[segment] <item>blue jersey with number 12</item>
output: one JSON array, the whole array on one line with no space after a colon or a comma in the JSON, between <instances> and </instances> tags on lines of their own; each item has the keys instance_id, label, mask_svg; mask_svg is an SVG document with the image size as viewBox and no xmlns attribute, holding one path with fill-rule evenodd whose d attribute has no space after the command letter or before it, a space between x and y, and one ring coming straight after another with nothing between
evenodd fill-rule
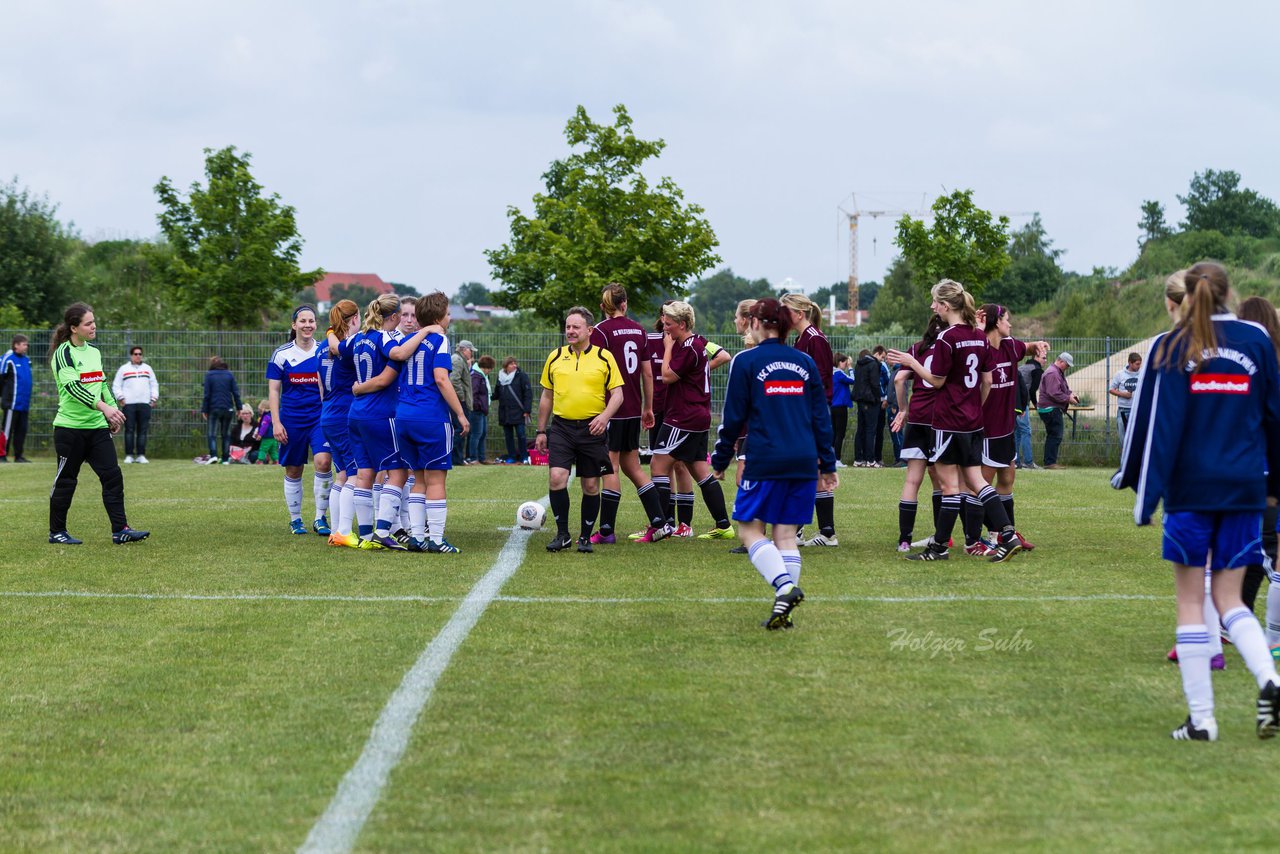
<instances>
[{"instance_id":1,"label":"blue jersey with number 12","mask_svg":"<svg viewBox=\"0 0 1280 854\"><path fill-rule=\"evenodd\" d=\"M436 422L450 422L450 408L437 387L434 375L435 368L442 368L447 372L452 368L452 362L448 337L433 332L427 336L412 356L404 364L401 375L401 392L396 414L397 419Z\"/></svg>"},{"instance_id":2,"label":"blue jersey with number 12","mask_svg":"<svg viewBox=\"0 0 1280 854\"><path fill-rule=\"evenodd\" d=\"M357 382L363 383L381 374L389 364L398 371L401 364L390 360L389 354L398 342L390 333L378 329L359 333L354 337L351 349ZM397 381L393 382L381 390L356 397L351 407L349 417L367 419L395 417L398 394Z\"/></svg>"}]
</instances>

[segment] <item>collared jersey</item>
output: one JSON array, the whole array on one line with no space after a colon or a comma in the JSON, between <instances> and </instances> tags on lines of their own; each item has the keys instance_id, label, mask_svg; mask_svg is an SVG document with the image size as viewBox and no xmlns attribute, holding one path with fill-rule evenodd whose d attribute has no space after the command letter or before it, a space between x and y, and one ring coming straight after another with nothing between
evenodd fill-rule
<instances>
[{"instance_id":1,"label":"collared jersey","mask_svg":"<svg viewBox=\"0 0 1280 854\"><path fill-rule=\"evenodd\" d=\"M653 408L656 416L666 412L666 387L662 378L662 363L665 352L664 332L646 332L647 350L652 369L654 389ZM708 361L714 359L724 348L707 340L705 347L705 354Z\"/></svg>"},{"instance_id":2,"label":"collared jersey","mask_svg":"<svg viewBox=\"0 0 1280 854\"><path fill-rule=\"evenodd\" d=\"M581 353L566 345L559 347L550 354L544 364L540 382L543 387L553 392L553 412L557 417L573 420L591 419L606 409L608 392L623 385L623 378L615 360L609 351L589 343Z\"/></svg>"},{"instance_id":3,"label":"collared jersey","mask_svg":"<svg viewBox=\"0 0 1280 854\"><path fill-rule=\"evenodd\" d=\"M678 345L673 346L668 369L677 375L678 381L667 385L667 391L664 423L672 427L694 432L709 431L711 421L711 401L707 341L699 335L693 334Z\"/></svg>"},{"instance_id":4,"label":"collared jersey","mask_svg":"<svg viewBox=\"0 0 1280 854\"><path fill-rule=\"evenodd\" d=\"M395 414L397 419L436 422L450 422L450 408L440 392L435 379L435 369L442 369L448 374L452 367L451 347L447 336L433 333L426 336L414 354L402 364L400 395Z\"/></svg>"},{"instance_id":5,"label":"collared jersey","mask_svg":"<svg viewBox=\"0 0 1280 854\"><path fill-rule=\"evenodd\" d=\"M304 349L294 340L276 349L269 360L266 372L266 379L279 381L281 385L279 409L281 420L296 425L318 421L322 409L319 353L322 345L313 338L311 350Z\"/></svg>"},{"instance_id":6,"label":"collared jersey","mask_svg":"<svg viewBox=\"0 0 1280 854\"><path fill-rule=\"evenodd\" d=\"M991 387L983 406L983 429L986 438L999 438L1014 433L1014 411L1017 401L1017 365L1025 355L1027 348L1025 343L1017 339L1010 337L1002 340L999 347L989 349L993 358Z\"/></svg>"},{"instance_id":7,"label":"collared jersey","mask_svg":"<svg viewBox=\"0 0 1280 854\"><path fill-rule=\"evenodd\" d=\"M105 416L97 407L98 401L105 401L115 407L116 401L106 381L100 352L88 342L78 347L67 341L56 347L52 362L52 367L59 394L59 407L53 422L54 426L81 429L98 429L108 427Z\"/></svg>"},{"instance_id":8,"label":"collared jersey","mask_svg":"<svg viewBox=\"0 0 1280 854\"><path fill-rule=\"evenodd\" d=\"M937 388L912 370L910 396L907 413L907 422L919 425L931 426L933 419L933 409ZM921 363L927 373L933 374L933 357L936 341L925 348L922 341L911 345L907 351Z\"/></svg>"},{"instance_id":9,"label":"collared jersey","mask_svg":"<svg viewBox=\"0 0 1280 854\"><path fill-rule=\"evenodd\" d=\"M833 365L833 354L828 340L817 327L810 325L802 332L798 334L794 348L810 356L817 365ZM827 403L830 404L833 394L833 376L824 370L821 378Z\"/></svg>"},{"instance_id":10,"label":"collared jersey","mask_svg":"<svg viewBox=\"0 0 1280 854\"><path fill-rule=\"evenodd\" d=\"M623 403L613 417L617 419L638 418L642 413L642 361L648 358L648 351L645 328L638 323L623 316L606 319L592 329L591 344L608 349L623 375Z\"/></svg>"},{"instance_id":11,"label":"collared jersey","mask_svg":"<svg viewBox=\"0 0 1280 854\"><path fill-rule=\"evenodd\" d=\"M352 387L356 382L351 350L354 335L338 342L338 355L334 356L330 351L326 340L320 343L321 353L319 359L321 384L325 392L322 407L322 417L326 420L345 423L354 398Z\"/></svg>"},{"instance_id":12,"label":"collared jersey","mask_svg":"<svg viewBox=\"0 0 1280 854\"><path fill-rule=\"evenodd\" d=\"M984 332L963 324L954 324L939 334L934 346L931 374L945 378L945 383L936 393L932 417L933 429L957 432L973 432L983 428L983 414L981 392L981 377L992 370L993 354Z\"/></svg>"},{"instance_id":13,"label":"collared jersey","mask_svg":"<svg viewBox=\"0 0 1280 854\"><path fill-rule=\"evenodd\" d=\"M391 332L380 330L361 331L354 336L351 346L356 382L362 383L380 375L388 365L399 373L404 364L390 359L390 352L399 342L398 332ZM396 415L400 376L396 380L378 391L356 396L349 412L349 417L366 419L391 418Z\"/></svg>"}]
</instances>

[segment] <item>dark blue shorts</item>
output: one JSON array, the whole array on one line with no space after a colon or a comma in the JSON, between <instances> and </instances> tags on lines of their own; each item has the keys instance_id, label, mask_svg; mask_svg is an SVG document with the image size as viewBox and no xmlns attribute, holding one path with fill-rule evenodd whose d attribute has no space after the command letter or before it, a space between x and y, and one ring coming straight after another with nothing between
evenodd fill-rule
<instances>
[{"instance_id":1,"label":"dark blue shorts","mask_svg":"<svg viewBox=\"0 0 1280 854\"><path fill-rule=\"evenodd\" d=\"M743 480L734 500L733 520L742 522L756 520L771 524L806 525L812 521L817 488L817 478L810 480Z\"/></svg>"},{"instance_id":2,"label":"dark blue shorts","mask_svg":"<svg viewBox=\"0 0 1280 854\"><path fill-rule=\"evenodd\" d=\"M448 471L452 468L453 429L450 422L437 422L417 420L396 419L395 424L397 442L401 456L410 470Z\"/></svg>"},{"instance_id":3,"label":"dark blue shorts","mask_svg":"<svg viewBox=\"0 0 1280 854\"><path fill-rule=\"evenodd\" d=\"M1166 560L1192 567L1203 567L1212 556L1211 570L1233 569L1264 564L1261 543L1262 511L1226 512L1210 512L1184 511L1164 514L1162 555Z\"/></svg>"},{"instance_id":4,"label":"dark blue shorts","mask_svg":"<svg viewBox=\"0 0 1280 854\"><path fill-rule=\"evenodd\" d=\"M288 437L288 441L279 445L278 460L280 466L304 466L313 454L330 453L330 447L325 438L319 421L297 424L287 421L282 415L281 420Z\"/></svg>"},{"instance_id":5,"label":"dark blue shorts","mask_svg":"<svg viewBox=\"0 0 1280 854\"><path fill-rule=\"evenodd\" d=\"M379 418L368 420L352 418L349 422L349 428L352 451L358 469L371 469L375 471L386 471L406 468L399 452L394 431L394 418Z\"/></svg>"},{"instance_id":6,"label":"dark blue shorts","mask_svg":"<svg viewBox=\"0 0 1280 854\"><path fill-rule=\"evenodd\" d=\"M329 446L329 452L331 453L334 472L344 471L349 478L355 476L357 469L351 449L348 421L345 413L341 413L341 417L330 420L322 420L321 425L324 437Z\"/></svg>"}]
</instances>

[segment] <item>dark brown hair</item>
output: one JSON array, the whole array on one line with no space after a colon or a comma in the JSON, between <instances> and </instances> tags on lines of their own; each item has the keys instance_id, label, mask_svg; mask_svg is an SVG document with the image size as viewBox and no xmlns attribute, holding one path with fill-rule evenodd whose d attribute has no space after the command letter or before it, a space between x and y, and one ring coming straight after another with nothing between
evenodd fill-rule
<instances>
[{"instance_id":1,"label":"dark brown hair","mask_svg":"<svg viewBox=\"0 0 1280 854\"><path fill-rule=\"evenodd\" d=\"M450 298L441 292L437 291L420 297L415 303L415 316L420 326L425 327L440 322L448 311Z\"/></svg>"},{"instance_id":2,"label":"dark brown hair","mask_svg":"<svg viewBox=\"0 0 1280 854\"><path fill-rule=\"evenodd\" d=\"M601 297L601 306L606 316L610 316L621 309L627 302L627 294L625 288L617 283L610 283L603 289Z\"/></svg>"},{"instance_id":3,"label":"dark brown hair","mask_svg":"<svg viewBox=\"0 0 1280 854\"><path fill-rule=\"evenodd\" d=\"M785 311L782 303L773 298L766 298L758 301L748 309L747 316L758 320L764 328L776 330L781 338L785 338L792 328L792 320L789 312Z\"/></svg>"},{"instance_id":4,"label":"dark brown hair","mask_svg":"<svg viewBox=\"0 0 1280 854\"><path fill-rule=\"evenodd\" d=\"M1241 319L1259 324L1265 328L1280 359L1280 319L1274 306L1269 300L1259 296L1252 296L1242 301L1238 314Z\"/></svg>"},{"instance_id":5,"label":"dark brown hair","mask_svg":"<svg viewBox=\"0 0 1280 854\"><path fill-rule=\"evenodd\" d=\"M90 305L82 302L74 302L64 311L63 320L55 329L52 337L48 356L51 360L54 353L61 344L70 340L71 328L80 325L85 315L94 312Z\"/></svg>"}]
</instances>

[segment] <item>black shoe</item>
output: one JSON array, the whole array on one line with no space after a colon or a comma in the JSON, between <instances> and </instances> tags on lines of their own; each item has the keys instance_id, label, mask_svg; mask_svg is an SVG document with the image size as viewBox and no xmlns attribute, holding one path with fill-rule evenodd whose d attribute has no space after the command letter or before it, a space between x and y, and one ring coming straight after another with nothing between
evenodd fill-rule
<instances>
[{"instance_id":1,"label":"black shoe","mask_svg":"<svg viewBox=\"0 0 1280 854\"><path fill-rule=\"evenodd\" d=\"M734 547L729 550L729 554L748 554L748 548L741 544Z\"/></svg>"},{"instance_id":2,"label":"black shoe","mask_svg":"<svg viewBox=\"0 0 1280 854\"><path fill-rule=\"evenodd\" d=\"M112 534L112 540L113 544L124 544L142 541L148 538L151 532L147 531L143 531L126 527Z\"/></svg>"},{"instance_id":3,"label":"black shoe","mask_svg":"<svg viewBox=\"0 0 1280 854\"><path fill-rule=\"evenodd\" d=\"M1184 723L1171 732L1171 737L1175 740L1216 741L1217 736L1216 727L1212 729L1199 729L1195 727L1190 716L1188 716Z\"/></svg>"},{"instance_id":4,"label":"black shoe","mask_svg":"<svg viewBox=\"0 0 1280 854\"><path fill-rule=\"evenodd\" d=\"M18 456L15 460L16 463L27 464L31 463L30 460L22 456Z\"/></svg>"},{"instance_id":5,"label":"black shoe","mask_svg":"<svg viewBox=\"0 0 1280 854\"><path fill-rule=\"evenodd\" d=\"M48 541L50 544L73 545L80 545L84 542L74 537L64 530L62 531L54 532L50 532Z\"/></svg>"},{"instance_id":6,"label":"black shoe","mask_svg":"<svg viewBox=\"0 0 1280 854\"><path fill-rule=\"evenodd\" d=\"M557 533L554 539L545 546L548 552L557 552L567 548L574 542L568 533Z\"/></svg>"},{"instance_id":7,"label":"black shoe","mask_svg":"<svg viewBox=\"0 0 1280 854\"><path fill-rule=\"evenodd\" d=\"M408 530L402 528L402 529L396 531L392 536L396 541L407 548L412 540L413 539Z\"/></svg>"},{"instance_id":8,"label":"black shoe","mask_svg":"<svg viewBox=\"0 0 1280 854\"><path fill-rule=\"evenodd\" d=\"M1257 701L1257 734L1259 738L1266 739L1274 737L1280 729L1280 685L1274 682L1268 682L1259 693Z\"/></svg>"},{"instance_id":9,"label":"black shoe","mask_svg":"<svg viewBox=\"0 0 1280 854\"><path fill-rule=\"evenodd\" d=\"M921 552L916 554L903 555L905 560L920 561L937 561L949 559L949 553L946 548L937 549L932 543Z\"/></svg>"},{"instance_id":10,"label":"black shoe","mask_svg":"<svg viewBox=\"0 0 1280 854\"><path fill-rule=\"evenodd\" d=\"M579 537L577 541L577 551L581 553L593 553L593 547L590 541L589 537Z\"/></svg>"},{"instance_id":11,"label":"black shoe","mask_svg":"<svg viewBox=\"0 0 1280 854\"><path fill-rule=\"evenodd\" d=\"M776 596L770 616L762 624L767 630L775 630L785 628L788 624L790 612L804 600L804 593L799 587L793 585L791 590L786 593Z\"/></svg>"},{"instance_id":12,"label":"black shoe","mask_svg":"<svg viewBox=\"0 0 1280 854\"><path fill-rule=\"evenodd\" d=\"M7 456L0 456L0 464L4 464L9 462Z\"/></svg>"},{"instance_id":13,"label":"black shoe","mask_svg":"<svg viewBox=\"0 0 1280 854\"><path fill-rule=\"evenodd\" d=\"M994 554L988 558L989 562L998 563L1004 562L1008 560L1016 553L1022 550L1021 540L1015 534L1009 534L1001 537L992 550Z\"/></svg>"}]
</instances>

